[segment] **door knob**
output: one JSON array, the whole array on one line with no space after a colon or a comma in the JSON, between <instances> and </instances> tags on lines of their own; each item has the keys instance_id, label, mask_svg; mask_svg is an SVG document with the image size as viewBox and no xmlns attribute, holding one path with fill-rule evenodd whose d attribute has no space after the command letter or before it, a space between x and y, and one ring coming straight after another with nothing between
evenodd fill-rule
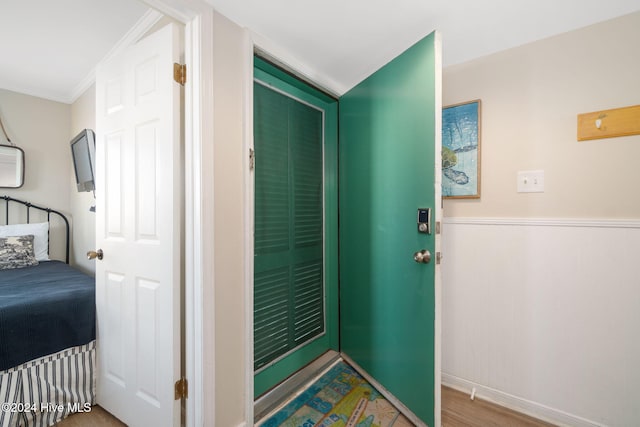
<instances>
[{"instance_id":1,"label":"door knob","mask_svg":"<svg viewBox=\"0 0 640 427\"><path fill-rule=\"evenodd\" d=\"M417 263L421 263L428 264L431 260L431 254L428 250L424 250L418 251L414 253L414 259Z\"/></svg>"},{"instance_id":2,"label":"door knob","mask_svg":"<svg viewBox=\"0 0 640 427\"><path fill-rule=\"evenodd\" d=\"M97 251L88 251L87 254L87 258L90 260L97 258L98 260L102 260L103 258L103 253L102 249L98 249Z\"/></svg>"}]
</instances>

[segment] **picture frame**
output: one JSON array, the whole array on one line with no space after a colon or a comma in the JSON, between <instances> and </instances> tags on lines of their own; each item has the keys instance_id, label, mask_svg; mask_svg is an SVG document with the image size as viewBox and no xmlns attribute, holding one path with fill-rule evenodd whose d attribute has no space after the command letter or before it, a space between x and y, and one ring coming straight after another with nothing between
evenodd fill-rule
<instances>
[{"instance_id":1,"label":"picture frame","mask_svg":"<svg viewBox=\"0 0 640 427\"><path fill-rule=\"evenodd\" d=\"M444 199L471 199L480 198L481 192L481 99L445 106L442 113L442 194Z\"/></svg>"}]
</instances>

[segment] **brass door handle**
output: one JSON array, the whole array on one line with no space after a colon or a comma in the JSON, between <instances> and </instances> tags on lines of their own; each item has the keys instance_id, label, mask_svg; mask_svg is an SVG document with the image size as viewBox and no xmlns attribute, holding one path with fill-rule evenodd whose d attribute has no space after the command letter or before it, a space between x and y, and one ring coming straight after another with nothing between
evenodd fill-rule
<instances>
[{"instance_id":1,"label":"brass door handle","mask_svg":"<svg viewBox=\"0 0 640 427\"><path fill-rule=\"evenodd\" d=\"M88 251L87 254L87 258L90 260L97 258L98 260L102 260L103 258L103 253L102 249L98 249L97 251Z\"/></svg>"},{"instance_id":2,"label":"brass door handle","mask_svg":"<svg viewBox=\"0 0 640 427\"><path fill-rule=\"evenodd\" d=\"M431 260L431 254L428 250L424 250L418 251L414 253L414 259L417 263L421 263L428 264Z\"/></svg>"}]
</instances>

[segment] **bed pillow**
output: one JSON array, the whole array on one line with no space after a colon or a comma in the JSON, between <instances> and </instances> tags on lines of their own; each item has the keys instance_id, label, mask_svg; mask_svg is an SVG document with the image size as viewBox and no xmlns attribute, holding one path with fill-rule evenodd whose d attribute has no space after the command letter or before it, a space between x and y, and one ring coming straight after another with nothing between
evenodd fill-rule
<instances>
[{"instance_id":1,"label":"bed pillow","mask_svg":"<svg viewBox=\"0 0 640 427\"><path fill-rule=\"evenodd\" d=\"M34 235L34 240L33 247L35 254L36 261L45 261L49 260L48 253L48 242L49 222L42 222L44 223L15 224L0 226L0 237L18 236L25 235Z\"/></svg>"},{"instance_id":2,"label":"bed pillow","mask_svg":"<svg viewBox=\"0 0 640 427\"><path fill-rule=\"evenodd\" d=\"M0 237L0 270L21 268L38 265L34 252L34 235L22 235L18 236Z\"/></svg>"}]
</instances>

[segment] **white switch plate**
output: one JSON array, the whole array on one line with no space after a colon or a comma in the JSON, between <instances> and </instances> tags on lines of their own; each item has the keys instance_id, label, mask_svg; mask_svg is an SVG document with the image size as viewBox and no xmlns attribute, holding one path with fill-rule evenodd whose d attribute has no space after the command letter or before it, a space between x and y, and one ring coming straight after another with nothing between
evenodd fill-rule
<instances>
[{"instance_id":1,"label":"white switch plate","mask_svg":"<svg viewBox=\"0 0 640 427\"><path fill-rule=\"evenodd\" d=\"M533 171L519 171L517 175L517 193L544 192L544 170L535 170Z\"/></svg>"}]
</instances>

